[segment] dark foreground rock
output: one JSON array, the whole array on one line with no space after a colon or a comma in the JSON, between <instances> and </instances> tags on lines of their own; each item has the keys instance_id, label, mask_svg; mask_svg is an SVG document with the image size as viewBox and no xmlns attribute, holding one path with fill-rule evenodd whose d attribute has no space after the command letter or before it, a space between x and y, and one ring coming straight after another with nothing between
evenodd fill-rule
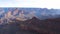
<instances>
[{"instance_id":1,"label":"dark foreground rock","mask_svg":"<svg viewBox=\"0 0 60 34\"><path fill-rule=\"evenodd\" d=\"M38 19L35 17L32 18L32 19L24 21L15 20L11 20L14 22L9 22L9 24L4 24L0 25L0 34L60 34L60 18L50 19L42 20Z\"/></svg>"}]
</instances>

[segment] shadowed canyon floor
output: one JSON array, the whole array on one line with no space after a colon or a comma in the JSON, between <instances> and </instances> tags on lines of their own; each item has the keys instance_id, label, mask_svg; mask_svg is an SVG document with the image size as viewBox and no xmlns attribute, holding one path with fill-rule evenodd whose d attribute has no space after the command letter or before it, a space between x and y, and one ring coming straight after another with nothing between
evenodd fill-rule
<instances>
[{"instance_id":1,"label":"shadowed canyon floor","mask_svg":"<svg viewBox=\"0 0 60 34\"><path fill-rule=\"evenodd\" d=\"M50 19L41 20L35 17L32 18L32 19L24 21L15 20L11 20L14 22L9 22L8 24L4 24L0 25L0 34L60 34L60 18Z\"/></svg>"}]
</instances>

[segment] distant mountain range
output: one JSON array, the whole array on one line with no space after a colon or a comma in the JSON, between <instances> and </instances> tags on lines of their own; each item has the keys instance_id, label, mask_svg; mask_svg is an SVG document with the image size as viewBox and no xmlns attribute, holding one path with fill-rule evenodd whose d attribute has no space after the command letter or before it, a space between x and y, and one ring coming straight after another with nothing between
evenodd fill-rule
<instances>
[{"instance_id":1,"label":"distant mountain range","mask_svg":"<svg viewBox=\"0 0 60 34\"><path fill-rule=\"evenodd\" d=\"M30 19L33 19L31 18L36 17L41 20L48 19L53 18L51 19L55 18L59 18L60 16L60 9L53 9L41 8L0 8L0 22L1 20L4 24L4 19L6 23L6 19L8 23L11 19L12 20L17 19L23 21Z\"/></svg>"}]
</instances>

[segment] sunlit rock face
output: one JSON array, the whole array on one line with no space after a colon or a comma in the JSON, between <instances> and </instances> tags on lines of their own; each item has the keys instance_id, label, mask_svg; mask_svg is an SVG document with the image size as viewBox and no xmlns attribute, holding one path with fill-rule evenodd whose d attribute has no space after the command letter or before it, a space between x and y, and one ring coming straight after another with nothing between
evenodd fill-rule
<instances>
[{"instance_id":1,"label":"sunlit rock face","mask_svg":"<svg viewBox=\"0 0 60 34\"><path fill-rule=\"evenodd\" d=\"M2 18L1 16L1 21L0 19L1 23L6 23L4 21L8 22L7 23L14 19L21 20L19 21L24 21L30 19L34 16L35 16L35 11L32 11L27 14L25 14L25 11L21 10L21 11L18 9L16 9L12 11L10 10L9 9L7 13L6 13L2 11L2 9L1 11L1 15L2 13L3 12L4 13Z\"/></svg>"},{"instance_id":2,"label":"sunlit rock face","mask_svg":"<svg viewBox=\"0 0 60 34\"><path fill-rule=\"evenodd\" d=\"M27 19L32 19L32 17L36 17L40 19L41 20L52 18L55 18L60 17L60 9L53 9L41 8L0 8L0 19L4 24L3 20L7 20L7 22L8 22L15 19L22 21L29 20Z\"/></svg>"}]
</instances>

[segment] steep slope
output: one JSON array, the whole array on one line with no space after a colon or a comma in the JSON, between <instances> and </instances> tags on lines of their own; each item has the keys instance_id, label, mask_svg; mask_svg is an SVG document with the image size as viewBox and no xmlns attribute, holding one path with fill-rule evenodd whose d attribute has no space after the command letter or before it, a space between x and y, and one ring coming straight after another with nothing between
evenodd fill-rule
<instances>
[{"instance_id":1,"label":"steep slope","mask_svg":"<svg viewBox=\"0 0 60 34\"><path fill-rule=\"evenodd\" d=\"M43 34L60 34L59 32L60 32L60 27L59 27L60 26L60 18L54 18L54 19L39 20L39 19L37 19L36 17L33 17L32 19L29 20L26 20L23 24L24 26L23 27L26 27L26 29L28 29L28 30L33 30L35 31ZM24 29L25 29L25 28Z\"/></svg>"}]
</instances>

